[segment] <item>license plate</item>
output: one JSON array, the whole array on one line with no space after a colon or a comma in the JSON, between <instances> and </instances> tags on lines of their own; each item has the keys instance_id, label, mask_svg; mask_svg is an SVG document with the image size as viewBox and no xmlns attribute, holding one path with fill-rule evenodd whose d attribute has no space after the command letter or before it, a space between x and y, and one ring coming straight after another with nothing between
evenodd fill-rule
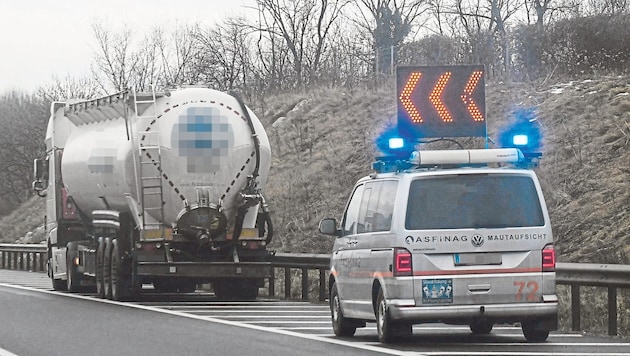
<instances>
[{"instance_id":1,"label":"license plate","mask_svg":"<svg viewBox=\"0 0 630 356\"><path fill-rule=\"evenodd\" d=\"M461 254L454 254L454 260L455 266L460 266L483 265L498 265L502 264L502 253L463 253Z\"/></svg>"},{"instance_id":2,"label":"license plate","mask_svg":"<svg viewBox=\"0 0 630 356\"><path fill-rule=\"evenodd\" d=\"M453 303L453 286L452 279L422 279L422 304L446 304Z\"/></svg>"}]
</instances>

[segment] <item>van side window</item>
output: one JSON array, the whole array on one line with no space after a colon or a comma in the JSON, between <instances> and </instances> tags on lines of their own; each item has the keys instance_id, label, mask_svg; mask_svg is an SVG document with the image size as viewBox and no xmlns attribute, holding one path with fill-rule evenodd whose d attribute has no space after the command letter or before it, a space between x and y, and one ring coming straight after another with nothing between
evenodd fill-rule
<instances>
[{"instance_id":1,"label":"van side window","mask_svg":"<svg viewBox=\"0 0 630 356\"><path fill-rule=\"evenodd\" d=\"M359 211L364 189L364 185L361 185L356 188L351 197L345 212L342 222L342 235L348 235L355 234L356 232Z\"/></svg>"},{"instance_id":2,"label":"van side window","mask_svg":"<svg viewBox=\"0 0 630 356\"><path fill-rule=\"evenodd\" d=\"M360 226L365 228L361 231L357 231L357 233L366 232L388 231L391 227L391 223L397 186L397 181L380 181L366 184L366 186L361 205L361 209L359 213L359 218Z\"/></svg>"},{"instance_id":3,"label":"van side window","mask_svg":"<svg viewBox=\"0 0 630 356\"><path fill-rule=\"evenodd\" d=\"M397 181L382 181L382 186L375 215L374 226L374 231L389 231L391 227L392 218L394 207L398 183Z\"/></svg>"}]
</instances>

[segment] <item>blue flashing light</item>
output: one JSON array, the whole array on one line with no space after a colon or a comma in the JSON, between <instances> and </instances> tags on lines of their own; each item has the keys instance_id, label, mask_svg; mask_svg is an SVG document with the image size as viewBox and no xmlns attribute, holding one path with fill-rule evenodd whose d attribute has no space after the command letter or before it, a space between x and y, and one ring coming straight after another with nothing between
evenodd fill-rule
<instances>
[{"instance_id":1,"label":"blue flashing light","mask_svg":"<svg viewBox=\"0 0 630 356\"><path fill-rule=\"evenodd\" d=\"M408 159L413 151L418 140L412 135L408 134L404 131L400 131L398 127L394 126L390 126L375 139L375 144L377 148L383 156L390 157L397 159Z\"/></svg>"},{"instance_id":2,"label":"blue flashing light","mask_svg":"<svg viewBox=\"0 0 630 356\"><path fill-rule=\"evenodd\" d=\"M539 157L542 146L542 131L533 109L518 109L513 114L515 120L501 129L498 139L498 143L501 148L517 148L521 150L525 157Z\"/></svg>"},{"instance_id":3,"label":"blue flashing light","mask_svg":"<svg viewBox=\"0 0 630 356\"><path fill-rule=\"evenodd\" d=\"M527 146L529 139L528 141L528 136L524 134L517 134L512 136L514 146Z\"/></svg>"},{"instance_id":4,"label":"blue flashing light","mask_svg":"<svg viewBox=\"0 0 630 356\"><path fill-rule=\"evenodd\" d=\"M399 137L389 138L389 148L392 149L400 149L404 147L404 140L401 138Z\"/></svg>"}]
</instances>

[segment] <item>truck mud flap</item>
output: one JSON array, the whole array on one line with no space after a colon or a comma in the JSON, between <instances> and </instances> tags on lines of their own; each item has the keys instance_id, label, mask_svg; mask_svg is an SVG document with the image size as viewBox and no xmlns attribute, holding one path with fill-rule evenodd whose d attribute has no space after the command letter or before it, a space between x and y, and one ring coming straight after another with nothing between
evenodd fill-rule
<instances>
[{"instance_id":1,"label":"truck mud flap","mask_svg":"<svg viewBox=\"0 0 630 356\"><path fill-rule=\"evenodd\" d=\"M232 262L174 262L139 262L137 265L137 272L138 276L165 277L179 276L183 277L204 278L236 277L251 278L267 278L271 276L271 263L265 262L234 263Z\"/></svg>"}]
</instances>

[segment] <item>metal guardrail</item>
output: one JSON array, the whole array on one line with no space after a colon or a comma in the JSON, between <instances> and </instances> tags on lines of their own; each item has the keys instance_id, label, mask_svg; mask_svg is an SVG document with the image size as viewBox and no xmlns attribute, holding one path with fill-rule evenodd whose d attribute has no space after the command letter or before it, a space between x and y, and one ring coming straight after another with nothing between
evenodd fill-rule
<instances>
[{"instance_id":1,"label":"metal guardrail","mask_svg":"<svg viewBox=\"0 0 630 356\"><path fill-rule=\"evenodd\" d=\"M608 298L608 335L617 335L618 321L617 289L622 288L630 288L630 265L571 263L556 263L556 276L557 284L570 286L572 330L577 331L581 330L581 309L580 286L591 286L607 288ZM292 286L292 270L301 270L301 300L309 300L310 290L309 271L318 271L318 301L326 300L328 293L327 289L330 255L324 254L310 254L276 253L271 259L273 273L269 280L269 297L275 297L276 269L284 270L284 298L293 299ZM0 244L0 268L40 272L45 272L45 268L47 256L47 248L43 245L13 244Z\"/></svg>"}]
</instances>

